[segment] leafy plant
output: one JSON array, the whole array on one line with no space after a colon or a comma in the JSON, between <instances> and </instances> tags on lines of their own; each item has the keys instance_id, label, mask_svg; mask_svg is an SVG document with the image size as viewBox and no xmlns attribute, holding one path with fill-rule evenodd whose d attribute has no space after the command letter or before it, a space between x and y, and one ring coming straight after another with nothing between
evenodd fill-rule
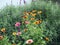
<instances>
[{"instance_id":1,"label":"leafy plant","mask_svg":"<svg viewBox=\"0 0 60 45\"><path fill-rule=\"evenodd\" d=\"M60 15L59 17L60 13L59 8L60 8L58 4L57 3L53 3L50 1L45 2L47 1L43 1L37 0L37 1L30 3L32 4L28 6L18 7L20 6L16 7L12 5L13 6L6 6L5 8L1 9L0 14L0 40L1 38L0 43L1 41L0 45L12 45L10 44L14 45L18 44L16 45L27 45L25 44L32 45L47 45L48 42L51 43L49 42L58 41L56 40L58 36L59 37L60 34L59 31L60 20L59 22L60 18Z\"/></svg>"}]
</instances>

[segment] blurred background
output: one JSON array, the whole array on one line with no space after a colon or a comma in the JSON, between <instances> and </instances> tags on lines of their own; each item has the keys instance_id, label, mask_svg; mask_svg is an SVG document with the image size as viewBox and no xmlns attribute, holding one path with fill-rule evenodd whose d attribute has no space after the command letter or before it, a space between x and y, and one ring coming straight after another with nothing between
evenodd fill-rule
<instances>
[{"instance_id":1,"label":"blurred background","mask_svg":"<svg viewBox=\"0 0 60 45\"><path fill-rule=\"evenodd\" d=\"M7 5L11 5L11 3L16 6L21 5L19 6L24 5L24 0L0 0L0 9L5 6ZM26 2L26 4L29 4L33 1L31 0L25 0ZM51 0L51 1L60 3L60 0ZM50 0L46 0L44 1L48 1ZM21 3L21 4L20 5L20 3Z\"/></svg>"},{"instance_id":2,"label":"blurred background","mask_svg":"<svg viewBox=\"0 0 60 45\"><path fill-rule=\"evenodd\" d=\"M19 6L17 5L24 5L24 0L0 0L0 8L1 8L7 5L11 5L12 2L12 5ZM26 2L26 4L30 4L32 0L25 0ZM22 4L20 4L20 3L21 3Z\"/></svg>"}]
</instances>

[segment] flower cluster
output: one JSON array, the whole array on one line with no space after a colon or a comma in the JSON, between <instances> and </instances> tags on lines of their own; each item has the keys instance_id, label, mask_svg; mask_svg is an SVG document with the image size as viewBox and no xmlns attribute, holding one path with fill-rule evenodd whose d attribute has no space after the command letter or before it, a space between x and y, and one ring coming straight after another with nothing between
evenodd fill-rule
<instances>
[{"instance_id":1,"label":"flower cluster","mask_svg":"<svg viewBox=\"0 0 60 45\"><path fill-rule=\"evenodd\" d=\"M8 37L9 40L9 42L12 42L12 45L16 45L17 43L21 43L23 45L25 43L25 44L33 44L34 45L34 43L36 43L36 39L38 43L39 41L42 41L42 40L45 41L46 40L46 41L49 41L49 38L48 37L45 37L45 40L44 39L41 39L41 36L43 38L43 35L44 35L40 27L40 29L38 25L41 25L43 23L43 19L41 17L43 13L43 11L39 10L26 11L26 12L23 12L23 16L19 17L22 18L22 21L18 21L14 23L14 28L13 29L15 30L10 32L11 35L8 36L7 34L7 32L8 31L7 28L3 28L0 31L3 32L3 34L6 34L7 37ZM0 40L2 40L4 38L5 35L0 35ZM40 38L39 40L37 40L38 38ZM10 39L9 36L11 37ZM17 39L18 41L16 41ZM40 42L41 44L43 44ZM40 17L38 18L38 17ZM21 43L21 42L23 42ZM36 37L37 36L37 37ZM34 37L35 37L35 38ZM21 42L20 41L21 41ZM23 43L23 44L22 43ZM37 45L38 45L38 44Z\"/></svg>"},{"instance_id":2,"label":"flower cluster","mask_svg":"<svg viewBox=\"0 0 60 45\"><path fill-rule=\"evenodd\" d=\"M43 12L42 11L38 11L38 10L32 10L33 11L25 12L23 13L24 14L24 16L22 16L24 20L30 20L30 21L34 21L33 24L41 24L42 23L42 18L38 18L38 17L41 17L41 16ZM30 23L28 21L25 22ZM37 20L36 17L37 17ZM38 17L37 16L38 16Z\"/></svg>"}]
</instances>

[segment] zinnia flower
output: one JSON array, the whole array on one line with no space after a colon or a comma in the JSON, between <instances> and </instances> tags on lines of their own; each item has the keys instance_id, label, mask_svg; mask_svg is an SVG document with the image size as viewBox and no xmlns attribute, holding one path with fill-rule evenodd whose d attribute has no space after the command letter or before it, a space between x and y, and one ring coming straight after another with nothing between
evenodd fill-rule
<instances>
[{"instance_id":1,"label":"zinnia flower","mask_svg":"<svg viewBox=\"0 0 60 45\"><path fill-rule=\"evenodd\" d=\"M28 16L26 15L24 15L23 18L28 18Z\"/></svg>"},{"instance_id":2,"label":"zinnia flower","mask_svg":"<svg viewBox=\"0 0 60 45\"><path fill-rule=\"evenodd\" d=\"M3 38L3 36L0 36L0 40L4 39Z\"/></svg>"},{"instance_id":3,"label":"zinnia flower","mask_svg":"<svg viewBox=\"0 0 60 45\"><path fill-rule=\"evenodd\" d=\"M19 27L21 23L20 22L16 22L15 26L18 27Z\"/></svg>"},{"instance_id":4,"label":"zinnia flower","mask_svg":"<svg viewBox=\"0 0 60 45\"><path fill-rule=\"evenodd\" d=\"M25 21L25 24L29 24L30 22L29 21Z\"/></svg>"},{"instance_id":5,"label":"zinnia flower","mask_svg":"<svg viewBox=\"0 0 60 45\"><path fill-rule=\"evenodd\" d=\"M30 12L31 15L34 13Z\"/></svg>"},{"instance_id":6,"label":"zinnia flower","mask_svg":"<svg viewBox=\"0 0 60 45\"><path fill-rule=\"evenodd\" d=\"M43 21L39 20L35 22L33 23L35 24L39 24Z\"/></svg>"},{"instance_id":7,"label":"zinnia flower","mask_svg":"<svg viewBox=\"0 0 60 45\"><path fill-rule=\"evenodd\" d=\"M31 12L28 12L29 15Z\"/></svg>"},{"instance_id":8,"label":"zinnia flower","mask_svg":"<svg viewBox=\"0 0 60 45\"><path fill-rule=\"evenodd\" d=\"M39 11L36 13L41 14L42 14L42 11Z\"/></svg>"},{"instance_id":9,"label":"zinnia flower","mask_svg":"<svg viewBox=\"0 0 60 45\"><path fill-rule=\"evenodd\" d=\"M31 20L34 20L34 18L31 18Z\"/></svg>"},{"instance_id":10,"label":"zinnia flower","mask_svg":"<svg viewBox=\"0 0 60 45\"><path fill-rule=\"evenodd\" d=\"M21 32L17 32L16 35L18 35L18 36L22 34Z\"/></svg>"},{"instance_id":11,"label":"zinnia flower","mask_svg":"<svg viewBox=\"0 0 60 45\"><path fill-rule=\"evenodd\" d=\"M11 33L15 36L17 33L15 32Z\"/></svg>"},{"instance_id":12,"label":"zinnia flower","mask_svg":"<svg viewBox=\"0 0 60 45\"><path fill-rule=\"evenodd\" d=\"M29 15L29 13L28 12L24 12L24 15Z\"/></svg>"},{"instance_id":13,"label":"zinnia flower","mask_svg":"<svg viewBox=\"0 0 60 45\"><path fill-rule=\"evenodd\" d=\"M6 32L6 30L7 29L3 28L2 27L1 32Z\"/></svg>"},{"instance_id":14,"label":"zinnia flower","mask_svg":"<svg viewBox=\"0 0 60 45\"><path fill-rule=\"evenodd\" d=\"M30 44L34 42L32 41L34 40L30 39L26 41L26 44Z\"/></svg>"},{"instance_id":15,"label":"zinnia flower","mask_svg":"<svg viewBox=\"0 0 60 45\"><path fill-rule=\"evenodd\" d=\"M26 15L29 15L29 13L26 13Z\"/></svg>"},{"instance_id":16,"label":"zinnia flower","mask_svg":"<svg viewBox=\"0 0 60 45\"><path fill-rule=\"evenodd\" d=\"M38 10L34 10L32 11L33 13L37 11Z\"/></svg>"},{"instance_id":17,"label":"zinnia flower","mask_svg":"<svg viewBox=\"0 0 60 45\"><path fill-rule=\"evenodd\" d=\"M35 13L33 14L32 15L32 16L36 16L36 13Z\"/></svg>"}]
</instances>

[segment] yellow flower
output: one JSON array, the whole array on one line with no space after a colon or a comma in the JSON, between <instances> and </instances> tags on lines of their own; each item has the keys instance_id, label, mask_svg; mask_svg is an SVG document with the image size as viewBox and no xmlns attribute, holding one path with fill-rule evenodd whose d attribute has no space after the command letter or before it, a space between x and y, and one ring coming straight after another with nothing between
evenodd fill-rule
<instances>
[{"instance_id":1,"label":"yellow flower","mask_svg":"<svg viewBox=\"0 0 60 45\"><path fill-rule=\"evenodd\" d=\"M14 32L11 34L15 35L18 33Z\"/></svg>"},{"instance_id":2,"label":"yellow flower","mask_svg":"<svg viewBox=\"0 0 60 45\"><path fill-rule=\"evenodd\" d=\"M39 21L35 21L37 22L34 22L34 24L39 24Z\"/></svg>"},{"instance_id":3,"label":"yellow flower","mask_svg":"<svg viewBox=\"0 0 60 45\"><path fill-rule=\"evenodd\" d=\"M34 10L32 11L33 13L37 11L38 10Z\"/></svg>"},{"instance_id":4,"label":"yellow flower","mask_svg":"<svg viewBox=\"0 0 60 45\"><path fill-rule=\"evenodd\" d=\"M32 16L36 16L36 13L35 13L33 14L32 15Z\"/></svg>"},{"instance_id":5,"label":"yellow flower","mask_svg":"<svg viewBox=\"0 0 60 45\"><path fill-rule=\"evenodd\" d=\"M41 22L41 20L37 20L39 21L34 22L34 24L40 24Z\"/></svg>"},{"instance_id":6,"label":"yellow flower","mask_svg":"<svg viewBox=\"0 0 60 45\"><path fill-rule=\"evenodd\" d=\"M47 37L44 39L47 41L50 39Z\"/></svg>"},{"instance_id":7,"label":"yellow flower","mask_svg":"<svg viewBox=\"0 0 60 45\"><path fill-rule=\"evenodd\" d=\"M24 12L24 15L29 15L29 13L28 12Z\"/></svg>"},{"instance_id":8,"label":"yellow flower","mask_svg":"<svg viewBox=\"0 0 60 45\"><path fill-rule=\"evenodd\" d=\"M28 16L26 15L24 15L23 18L28 18Z\"/></svg>"},{"instance_id":9,"label":"yellow flower","mask_svg":"<svg viewBox=\"0 0 60 45\"><path fill-rule=\"evenodd\" d=\"M41 22L42 24L42 20L38 20L40 24Z\"/></svg>"},{"instance_id":10,"label":"yellow flower","mask_svg":"<svg viewBox=\"0 0 60 45\"><path fill-rule=\"evenodd\" d=\"M34 13L30 12L31 15Z\"/></svg>"},{"instance_id":11,"label":"yellow flower","mask_svg":"<svg viewBox=\"0 0 60 45\"><path fill-rule=\"evenodd\" d=\"M42 11L39 11L36 13L41 14L42 14Z\"/></svg>"},{"instance_id":12,"label":"yellow flower","mask_svg":"<svg viewBox=\"0 0 60 45\"><path fill-rule=\"evenodd\" d=\"M34 20L34 18L31 18L31 20Z\"/></svg>"},{"instance_id":13,"label":"yellow flower","mask_svg":"<svg viewBox=\"0 0 60 45\"><path fill-rule=\"evenodd\" d=\"M2 27L1 32L6 32L6 30L7 29L3 28Z\"/></svg>"},{"instance_id":14,"label":"yellow flower","mask_svg":"<svg viewBox=\"0 0 60 45\"><path fill-rule=\"evenodd\" d=\"M28 12L29 15L31 12Z\"/></svg>"},{"instance_id":15,"label":"yellow flower","mask_svg":"<svg viewBox=\"0 0 60 45\"><path fill-rule=\"evenodd\" d=\"M29 15L28 11L26 14L27 15Z\"/></svg>"}]
</instances>

